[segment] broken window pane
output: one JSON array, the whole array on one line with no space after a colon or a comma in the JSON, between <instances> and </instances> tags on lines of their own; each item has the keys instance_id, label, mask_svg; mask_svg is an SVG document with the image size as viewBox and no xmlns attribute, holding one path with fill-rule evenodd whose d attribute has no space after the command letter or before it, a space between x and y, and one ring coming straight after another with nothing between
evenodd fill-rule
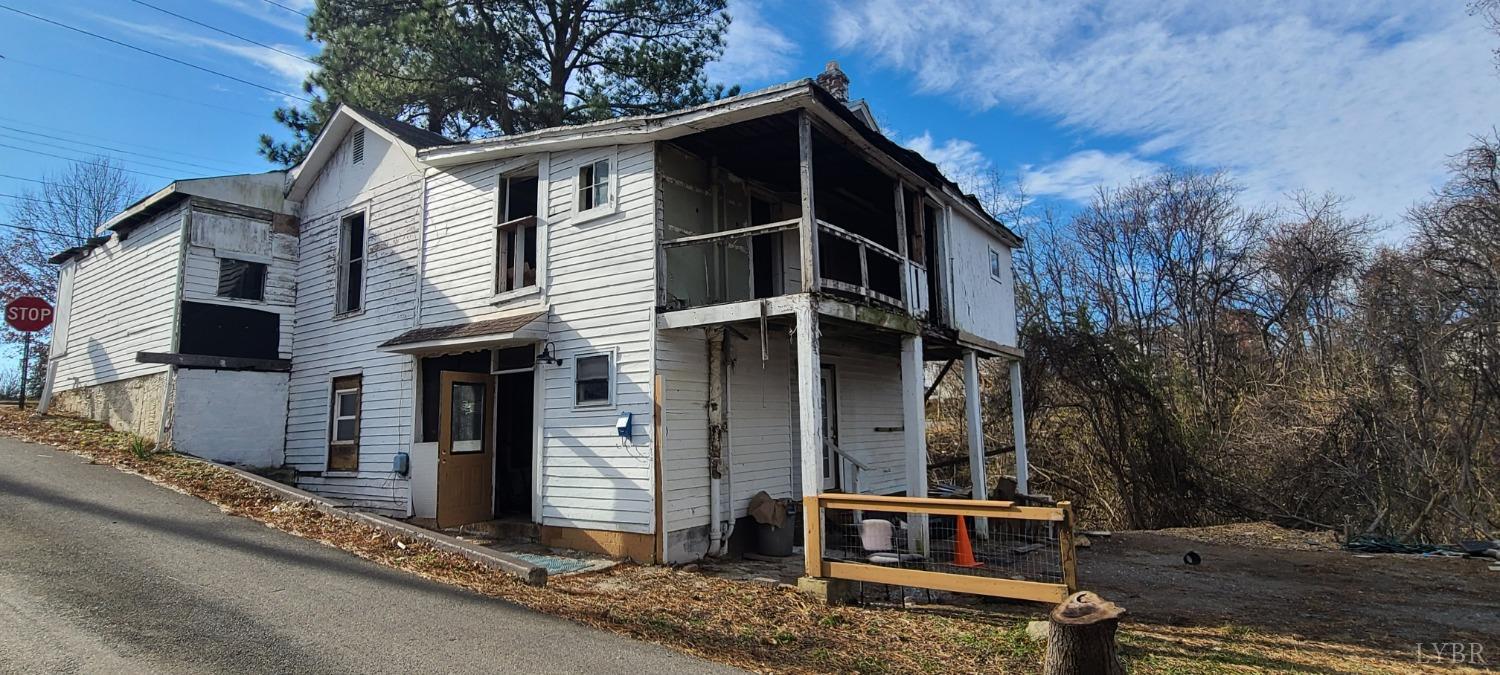
<instances>
[{"instance_id":1,"label":"broken window pane","mask_svg":"<svg viewBox=\"0 0 1500 675\"><path fill-rule=\"evenodd\" d=\"M237 299L264 300L264 288L267 268L266 264L225 258L220 260L220 269L217 292L217 296Z\"/></svg>"}]
</instances>

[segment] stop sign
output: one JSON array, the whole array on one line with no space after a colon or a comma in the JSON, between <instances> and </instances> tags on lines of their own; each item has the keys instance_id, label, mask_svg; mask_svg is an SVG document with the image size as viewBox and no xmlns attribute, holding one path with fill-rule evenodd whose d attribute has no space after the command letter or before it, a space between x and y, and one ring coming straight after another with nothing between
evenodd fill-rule
<instances>
[{"instance_id":1,"label":"stop sign","mask_svg":"<svg viewBox=\"0 0 1500 675\"><path fill-rule=\"evenodd\" d=\"M24 332L32 332L44 329L52 323L54 316L54 309L46 300L33 296L23 296L10 301L5 308L5 321L14 329Z\"/></svg>"}]
</instances>

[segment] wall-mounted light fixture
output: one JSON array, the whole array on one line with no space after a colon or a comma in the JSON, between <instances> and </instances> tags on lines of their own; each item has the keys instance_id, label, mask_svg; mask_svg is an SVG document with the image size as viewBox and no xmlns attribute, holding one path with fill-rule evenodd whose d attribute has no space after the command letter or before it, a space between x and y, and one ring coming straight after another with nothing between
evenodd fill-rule
<instances>
[{"instance_id":1,"label":"wall-mounted light fixture","mask_svg":"<svg viewBox=\"0 0 1500 675\"><path fill-rule=\"evenodd\" d=\"M556 366L562 365L562 360L554 355L552 343L549 342L544 344L543 348L536 358L536 364L548 364Z\"/></svg>"}]
</instances>

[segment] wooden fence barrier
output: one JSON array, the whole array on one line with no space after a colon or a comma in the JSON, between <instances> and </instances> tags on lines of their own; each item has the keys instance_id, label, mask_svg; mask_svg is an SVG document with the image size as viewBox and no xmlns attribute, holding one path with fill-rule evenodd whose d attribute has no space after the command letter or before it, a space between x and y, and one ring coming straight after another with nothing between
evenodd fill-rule
<instances>
[{"instance_id":1,"label":"wooden fence barrier","mask_svg":"<svg viewBox=\"0 0 1500 675\"><path fill-rule=\"evenodd\" d=\"M1062 601L1077 588L1073 514L1069 502L1061 502L1055 507L1016 506L1013 502L900 497L854 494L826 493L804 498L805 560L807 576L868 582L1054 603Z\"/></svg>"}]
</instances>

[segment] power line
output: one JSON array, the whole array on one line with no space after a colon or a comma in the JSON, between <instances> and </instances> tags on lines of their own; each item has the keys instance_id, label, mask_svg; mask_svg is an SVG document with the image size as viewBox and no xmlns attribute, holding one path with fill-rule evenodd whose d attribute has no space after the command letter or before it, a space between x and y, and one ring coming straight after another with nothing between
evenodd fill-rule
<instances>
[{"instance_id":1,"label":"power line","mask_svg":"<svg viewBox=\"0 0 1500 675\"><path fill-rule=\"evenodd\" d=\"M0 174L0 177L36 183L46 185L46 181L38 179L12 175L8 174Z\"/></svg>"},{"instance_id":2,"label":"power line","mask_svg":"<svg viewBox=\"0 0 1500 675\"><path fill-rule=\"evenodd\" d=\"M273 46L259 42L241 35L210 25L140 0L130 0L141 5L208 29L281 54L295 58L316 66L317 64L304 56L283 50Z\"/></svg>"},{"instance_id":3,"label":"power line","mask_svg":"<svg viewBox=\"0 0 1500 675\"><path fill-rule=\"evenodd\" d=\"M24 136L0 132L0 138L8 139L66 151L80 151L80 149L54 143L32 139ZM132 160L133 163L163 170L185 171L179 167L159 164L137 160ZM101 148L101 146L95 146L79 142L78 144L85 146L85 150L89 148ZM202 174L202 170L187 170L185 172ZM190 177L203 177L201 176L186 176Z\"/></svg>"},{"instance_id":4,"label":"power line","mask_svg":"<svg viewBox=\"0 0 1500 675\"><path fill-rule=\"evenodd\" d=\"M55 231L18 225L9 223L0 223L0 227L43 234L47 234L67 238L81 238L74 234L67 234Z\"/></svg>"},{"instance_id":5,"label":"power line","mask_svg":"<svg viewBox=\"0 0 1500 675\"><path fill-rule=\"evenodd\" d=\"M243 109L223 106L178 96L162 92L136 87L78 73L4 56L0 56L6 62L30 67L66 76L85 80L140 93L237 114L258 119L263 119L263 115L258 115L248 112Z\"/></svg>"},{"instance_id":6,"label":"power line","mask_svg":"<svg viewBox=\"0 0 1500 675\"><path fill-rule=\"evenodd\" d=\"M102 166L100 163L84 159L59 155L3 143L0 143L0 147L8 148L28 153L98 166ZM177 178L163 175L144 172L118 167L114 167L121 171L140 175L168 180L177 180Z\"/></svg>"},{"instance_id":7,"label":"power line","mask_svg":"<svg viewBox=\"0 0 1500 675\"><path fill-rule=\"evenodd\" d=\"M154 51L140 47L67 24L26 12L0 3L0 8L18 14L136 51L150 55L266 91L307 103L313 103L310 99L247 80Z\"/></svg>"},{"instance_id":8,"label":"power line","mask_svg":"<svg viewBox=\"0 0 1500 675\"><path fill-rule=\"evenodd\" d=\"M226 173L233 170L181 160L107 146L88 143L74 140L64 137L35 132L0 124L0 128L16 132L88 147L164 161L184 166L193 167L215 172ZM0 134L0 136L11 136L7 134Z\"/></svg>"},{"instance_id":9,"label":"power line","mask_svg":"<svg viewBox=\"0 0 1500 675\"><path fill-rule=\"evenodd\" d=\"M300 15L304 17L311 18L311 15L289 6L280 3L273 0L262 0L266 3L296 14Z\"/></svg>"},{"instance_id":10,"label":"power line","mask_svg":"<svg viewBox=\"0 0 1500 675\"><path fill-rule=\"evenodd\" d=\"M40 198L24 195L20 195L4 193L0 193L0 197L33 202L76 209L91 209L96 207L73 202Z\"/></svg>"},{"instance_id":11,"label":"power line","mask_svg":"<svg viewBox=\"0 0 1500 675\"><path fill-rule=\"evenodd\" d=\"M11 118L0 116L0 122L26 125L32 128L107 141L119 145L156 150L165 154L213 162L222 161L224 157L213 157L189 153L163 148L159 145L151 145L128 142L112 137L72 130L35 124L26 120ZM43 134L35 131L21 130L25 133Z\"/></svg>"}]
</instances>

